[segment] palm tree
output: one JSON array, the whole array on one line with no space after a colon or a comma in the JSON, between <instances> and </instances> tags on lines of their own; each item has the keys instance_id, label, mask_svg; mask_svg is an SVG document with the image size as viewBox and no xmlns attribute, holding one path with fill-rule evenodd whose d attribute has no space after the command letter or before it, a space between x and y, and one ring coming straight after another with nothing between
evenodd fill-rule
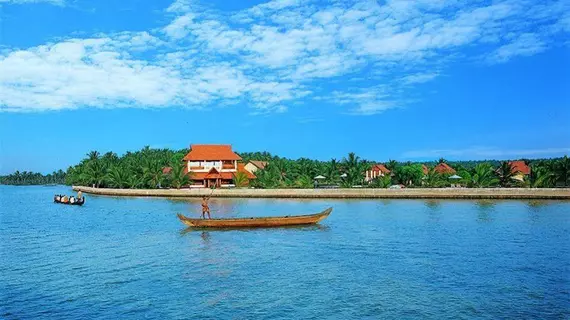
<instances>
[{"instance_id":1,"label":"palm tree","mask_svg":"<svg viewBox=\"0 0 570 320\"><path fill-rule=\"evenodd\" d=\"M471 185L474 187L484 187L482 188L489 187L495 185L499 182L494 175L491 164L487 163L481 163L476 165L474 170L475 172L471 178Z\"/></svg>"},{"instance_id":2,"label":"palm tree","mask_svg":"<svg viewBox=\"0 0 570 320\"><path fill-rule=\"evenodd\" d=\"M330 162L326 163L325 168L325 174L329 183L338 183L340 180L339 164L338 164L337 160L333 158Z\"/></svg>"},{"instance_id":3,"label":"palm tree","mask_svg":"<svg viewBox=\"0 0 570 320\"><path fill-rule=\"evenodd\" d=\"M85 182L97 188L101 186L105 179L106 175L106 169L102 162L98 160L90 160L87 164L84 171L83 170L81 179Z\"/></svg>"},{"instance_id":4,"label":"palm tree","mask_svg":"<svg viewBox=\"0 0 570 320\"><path fill-rule=\"evenodd\" d=\"M383 175L385 176L380 176L372 180L369 186L373 188L386 188L390 186L391 184L391 176L389 175Z\"/></svg>"},{"instance_id":5,"label":"palm tree","mask_svg":"<svg viewBox=\"0 0 570 320\"><path fill-rule=\"evenodd\" d=\"M443 175L442 175L434 169L433 169L428 172L428 173L422 181L424 186L434 188L440 187L444 186L446 182L444 179Z\"/></svg>"},{"instance_id":6,"label":"palm tree","mask_svg":"<svg viewBox=\"0 0 570 320\"><path fill-rule=\"evenodd\" d=\"M503 161L500 165L495 172L499 180L499 185L503 187L507 187L513 184L513 179L512 179L515 175L514 169L512 165L507 161Z\"/></svg>"},{"instance_id":7,"label":"palm tree","mask_svg":"<svg viewBox=\"0 0 570 320\"><path fill-rule=\"evenodd\" d=\"M169 174L170 182L171 186L179 190L182 186L187 185L190 183L190 171L188 174L184 172L185 166L180 162L179 161L177 165L176 164L172 164L171 166L171 170Z\"/></svg>"},{"instance_id":8,"label":"palm tree","mask_svg":"<svg viewBox=\"0 0 570 320\"><path fill-rule=\"evenodd\" d=\"M92 151L87 154L88 160L98 160L100 155L101 154L97 151Z\"/></svg>"},{"instance_id":9,"label":"palm tree","mask_svg":"<svg viewBox=\"0 0 570 320\"><path fill-rule=\"evenodd\" d=\"M396 168L398 164L398 162L394 160L390 159L386 164L385 167L391 171L394 171Z\"/></svg>"},{"instance_id":10,"label":"palm tree","mask_svg":"<svg viewBox=\"0 0 570 320\"><path fill-rule=\"evenodd\" d=\"M134 189L141 187L143 184L143 177L139 175L131 174L133 175L129 175L127 178L126 184L129 188Z\"/></svg>"},{"instance_id":11,"label":"palm tree","mask_svg":"<svg viewBox=\"0 0 570 320\"><path fill-rule=\"evenodd\" d=\"M553 173L556 179L556 183L566 187L570 185L570 159L566 154L562 159L558 160L554 165L554 171Z\"/></svg>"},{"instance_id":12,"label":"palm tree","mask_svg":"<svg viewBox=\"0 0 570 320\"><path fill-rule=\"evenodd\" d=\"M128 186L128 174L118 166L116 165L115 165L108 170L106 178L111 186L115 187L116 188L123 188Z\"/></svg>"},{"instance_id":13,"label":"palm tree","mask_svg":"<svg viewBox=\"0 0 570 320\"><path fill-rule=\"evenodd\" d=\"M356 154L352 152L348 154L348 157L344 158L342 164L343 170L347 177L344 180L344 186L351 187L357 185L362 184L364 177L364 173L368 166L365 162L361 161L359 157L355 155Z\"/></svg>"},{"instance_id":14,"label":"palm tree","mask_svg":"<svg viewBox=\"0 0 570 320\"><path fill-rule=\"evenodd\" d=\"M149 188L161 188L161 183L164 182L165 177L163 173L163 168L157 160L148 160L143 168L143 178Z\"/></svg>"},{"instance_id":15,"label":"palm tree","mask_svg":"<svg viewBox=\"0 0 570 320\"><path fill-rule=\"evenodd\" d=\"M233 181L236 187L243 187L247 185L249 181L247 174L243 172L238 172L234 175L233 180Z\"/></svg>"},{"instance_id":16,"label":"palm tree","mask_svg":"<svg viewBox=\"0 0 570 320\"><path fill-rule=\"evenodd\" d=\"M310 188L313 186L312 179L309 177L305 175L303 175L296 179L294 185L295 186L299 188Z\"/></svg>"}]
</instances>

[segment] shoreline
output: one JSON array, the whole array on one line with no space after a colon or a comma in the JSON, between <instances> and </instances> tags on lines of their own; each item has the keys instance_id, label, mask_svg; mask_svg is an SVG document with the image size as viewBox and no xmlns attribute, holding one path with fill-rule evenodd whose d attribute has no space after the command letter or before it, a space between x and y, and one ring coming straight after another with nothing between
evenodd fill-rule
<instances>
[{"instance_id":1,"label":"shoreline","mask_svg":"<svg viewBox=\"0 0 570 320\"><path fill-rule=\"evenodd\" d=\"M96 188L80 186L72 186L73 190L89 194L109 196L141 197L163 197L170 198L174 197L197 198L210 195L214 198L282 198L315 199L512 199L516 200L523 199L550 200L570 200L570 188L428 188L406 189L374 189L370 188L332 189L217 189L213 190L209 189L126 189Z\"/></svg>"}]
</instances>

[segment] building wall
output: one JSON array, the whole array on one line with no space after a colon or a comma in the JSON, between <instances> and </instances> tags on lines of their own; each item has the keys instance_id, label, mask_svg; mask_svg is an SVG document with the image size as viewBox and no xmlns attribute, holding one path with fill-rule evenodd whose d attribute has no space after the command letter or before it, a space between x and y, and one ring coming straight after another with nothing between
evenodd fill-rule
<instances>
[{"instance_id":1,"label":"building wall","mask_svg":"<svg viewBox=\"0 0 570 320\"><path fill-rule=\"evenodd\" d=\"M218 161L187 161L188 171L195 172L209 172L213 167L220 172L237 172L237 161L232 161L233 165L233 168L222 168L222 161L218 160ZM200 169L194 169L198 167Z\"/></svg>"},{"instance_id":2,"label":"building wall","mask_svg":"<svg viewBox=\"0 0 570 320\"><path fill-rule=\"evenodd\" d=\"M259 169L256 166L251 163L248 163L243 167L247 170L252 173L254 173Z\"/></svg>"}]
</instances>

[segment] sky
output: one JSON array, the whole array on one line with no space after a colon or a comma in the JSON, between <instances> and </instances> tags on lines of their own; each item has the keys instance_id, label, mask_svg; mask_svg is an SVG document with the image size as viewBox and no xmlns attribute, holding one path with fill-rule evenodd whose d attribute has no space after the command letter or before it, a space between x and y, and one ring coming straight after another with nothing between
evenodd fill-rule
<instances>
[{"instance_id":1,"label":"sky","mask_svg":"<svg viewBox=\"0 0 570 320\"><path fill-rule=\"evenodd\" d=\"M504 159L559 157L570 153L570 0L488 0L275 1L123 0L0 0L0 174L26 170L46 173L78 163L90 151L125 153L145 147L183 149L194 143L230 143L237 152L267 151L287 158L341 159L352 151L364 159L381 162L393 159L404 161Z\"/></svg>"}]
</instances>

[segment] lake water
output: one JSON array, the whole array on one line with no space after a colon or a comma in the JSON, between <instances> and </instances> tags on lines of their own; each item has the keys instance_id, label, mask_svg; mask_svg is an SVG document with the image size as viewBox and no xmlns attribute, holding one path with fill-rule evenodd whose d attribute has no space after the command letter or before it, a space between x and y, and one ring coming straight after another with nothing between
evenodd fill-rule
<instances>
[{"instance_id":1,"label":"lake water","mask_svg":"<svg viewBox=\"0 0 570 320\"><path fill-rule=\"evenodd\" d=\"M234 200L212 199L213 216L249 216L315 213L332 205L333 213L317 227L212 231L187 230L176 217L177 212L198 218L200 207L196 200L170 200L154 198L124 198L87 196L86 204L82 207L53 204L52 199L54 193L72 193L69 187L0 187L0 319L185 319L189 318L276 319L316 319L487 318L570 319L570 202L541 201L457 201L377 200Z\"/></svg>"}]
</instances>

